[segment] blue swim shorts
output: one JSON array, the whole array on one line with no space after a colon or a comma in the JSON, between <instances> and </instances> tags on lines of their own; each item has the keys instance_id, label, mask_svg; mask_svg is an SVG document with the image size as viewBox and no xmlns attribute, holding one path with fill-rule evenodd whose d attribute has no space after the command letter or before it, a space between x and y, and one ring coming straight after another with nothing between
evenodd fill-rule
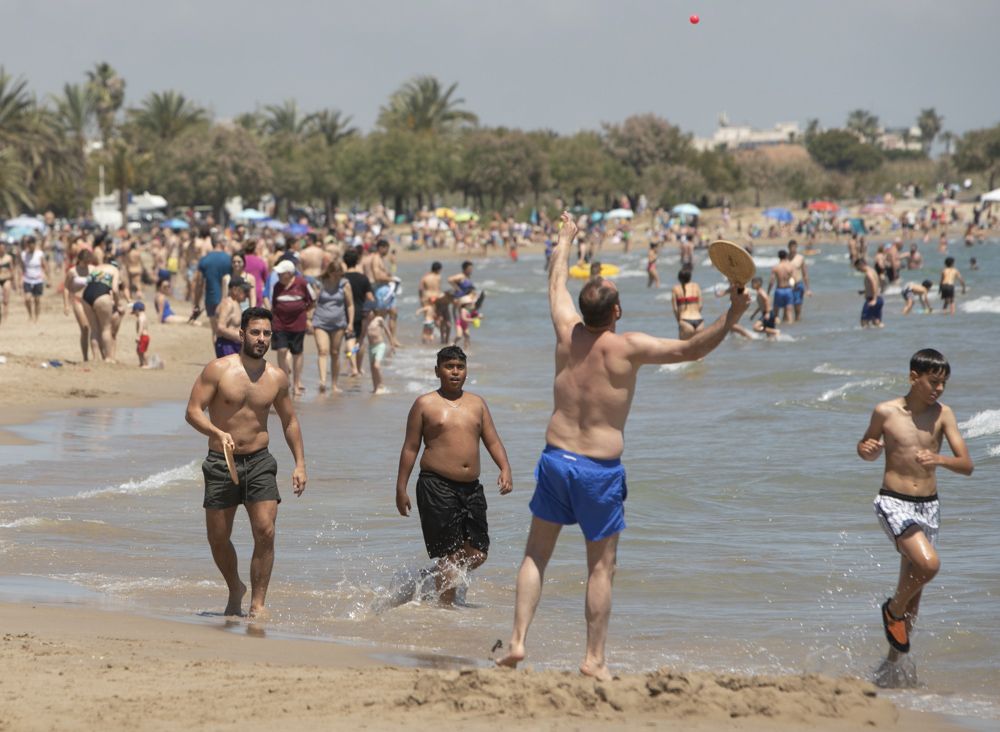
<instances>
[{"instance_id":1,"label":"blue swim shorts","mask_svg":"<svg viewBox=\"0 0 1000 732\"><path fill-rule=\"evenodd\" d=\"M884 303L882 296L878 296L874 305L869 304L866 299L864 303L861 315L861 322L868 322L881 321L883 305Z\"/></svg>"},{"instance_id":2,"label":"blue swim shorts","mask_svg":"<svg viewBox=\"0 0 1000 732\"><path fill-rule=\"evenodd\" d=\"M793 290L790 286L785 288L776 288L774 291L774 298L773 307L776 309L781 309L793 304Z\"/></svg>"},{"instance_id":3,"label":"blue swim shorts","mask_svg":"<svg viewBox=\"0 0 1000 732\"><path fill-rule=\"evenodd\" d=\"M385 310L392 310L395 306L396 298L395 289L392 284L385 284L378 287L375 291L375 295L376 309Z\"/></svg>"},{"instance_id":4,"label":"blue swim shorts","mask_svg":"<svg viewBox=\"0 0 1000 732\"><path fill-rule=\"evenodd\" d=\"M805 291L805 286L803 282L797 282L793 288L792 301L792 305L798 306L803 304Z\"/></svg>"},{"instance_id":5,"label":"blue swim shorts","mask_svg":"<svg viewBox=\"0 0 1000 732\"><path fill-rule=\"evenodd\" d=\"M551 522L566 525L578 523L587 541L598 541L620 532L627 527L624 520L624 502L627 496L626 475L620 460L598 460L546 445L535 469L536 489L529 506L533 516Z\"/></svg>"}]
</instances>

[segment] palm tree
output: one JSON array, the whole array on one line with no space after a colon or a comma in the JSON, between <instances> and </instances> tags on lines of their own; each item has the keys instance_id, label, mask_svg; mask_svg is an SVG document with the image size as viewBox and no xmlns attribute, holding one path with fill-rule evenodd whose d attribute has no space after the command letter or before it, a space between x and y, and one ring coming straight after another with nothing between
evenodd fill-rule
<instances>
[{"instance_id":1,"label":"palm tree","mask_svg":"<svg viewBox=\"0 0 1000 732\"><path fill-rule=\"evenodd\" d=\"M857 109L850 112L848 116L846 125L847 129L859 135L863 141L869 144L875 144L879 135L879 117L864 109Z\"/></svg>"},{"instance_id":2,"label":"palm tree","mask_svg":"<svg viewBox=\"0 0 1000 732\"><path fill-rule=\"evenodd\" d=\"M35 105L35 101L27 90L27 81L23 79L15 79L5 72L4 68L0 66L0 147L8 145L16 147L21 143L28 119Z\"/></svg>"},{"instance_id":3,"label":"palm tree","mask_svg":"<svg viewBox=\"0 0 1000 732\"><path fill-rule=\"evenodd\" d=\"M96 107L94 98L89 87L66 83L64 87L62 96L53 96L52 100L55 106L56 121L62 133L73 140L82 153L85 147L88 135L95 117Z\"/></svg>"},{"instance_id":4,"label":"palm tree","mask_svg":"<svg viewBox=\"0 0 1000 732\"><path fill-rule=\"evenodd\" d=\"M310 122L310 117L300 117L296 102L292 100L286 100L280 105L269 105L264 108L265 115L262 125L263 130L269 135L286 135L292 137L303 137L307 130Z\"/></svg>"},{"instance_id":5,"label":"palm tree","mask_svg":"<svg viewBox=\"0 0 1000 732\"><path fill-rule=\"evenodd\" d=\"M385 129L400 129L416 132L445 133L467 124L474 125L478 124L478 118L474 113L458 108L466 101L461 98L451 98L457 87L457 81L444 91L436 76L419 76L407 82L391 96L387 104L380 109L378 124Z\"/></svg>"},{"instance_id":6,"label":"palm tree","mask_svg":"<svg viewBox=\"0 0 1000 732\"><path fill-rule=\"evenodd\" d=\"M944 143L945 147L945 154L950 156L953 142L957 139L954 133L950 131L945 131L940 133L940 140Z\"/></svg>"},{"instance_id":7,"label":"palm tree","mask_svg":"<svg viewBox=\"0 0 1000 732\"><path fill-rule=\"evenodd\" d=\"M202 123L208 120L206 111L186 98L182 93L169 90L161 93L157 92L151 93L144 99L140 108L129 110L129 116L139 129L147 132L160 141L169 142L191 127Z\"/></svg>"},{"instance_id":8,"label":"palm tree","mask_svg":"<svg viewBox=\"0 0 1000 732\"><path fill-rule=\"evenodd\" d=\"M27 170L12 148L0 148L0 213L7 217L17 216L22 207L31 208L33 203L27 184Z\"/></svg>"},{"instance_id":9,"label":"palm tree","mask_svg":"<svg viewBox=\"0 0 1000 732\"><path fill-rule=\"evenodd\" d=\"M921 131L921 143L925 155L929 154L932 143L935 138L941 130L943 125L943 118L933 107L921 110L917 120L917 125Z\"/></svg>"},{"instance_id":10,"label":"palm tree","mask_svg":"<svg viewBox=\"0 0 1000 732\"><path fill-rule=\"evenodd\" d=\"M101 62L96 64L94 69L87 72L88 81L87 85L93 95L95 103L95 110L103 144L106 146L111 138L114 126L114 118L124 102L125 82L107 62Z\"/></svg>"},{"instance_id":11,"label":"palm tree","mask_svg":"<svg viewBox=\"0 0 1000 732\"><path fill-rule=\"evenodd\" d=\"M352 116L343 116L341 111L334 109L325 109L307 116L306 126L311 134L321 135L325 140L328 146L333 147L342 140L355 135L358 131L356 127L349 126L352 119Z\"/></svg>"}]
</instances>

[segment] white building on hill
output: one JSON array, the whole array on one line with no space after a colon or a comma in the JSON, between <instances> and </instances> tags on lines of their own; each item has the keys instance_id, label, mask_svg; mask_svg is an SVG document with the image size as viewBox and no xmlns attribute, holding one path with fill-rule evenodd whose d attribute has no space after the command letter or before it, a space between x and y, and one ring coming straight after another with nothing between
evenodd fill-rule
<instances>
[{"instance_id":1,"label":"white building on hill","mask_svg":"<svg viewBox=\"0 0 1000 732\"><path fill-rule=\"evenodd\" d=\"M801 133L798 122L778 122L772 129L764 130L755 129L747 125L734 125L730 123L726 114L722 113L719 118L718 127L710 138L703 138L695 137L692 142L695 148L699 150L708 150L721 149L733 150L792 143L799 141Z\"/></svg>"}]
</instances>

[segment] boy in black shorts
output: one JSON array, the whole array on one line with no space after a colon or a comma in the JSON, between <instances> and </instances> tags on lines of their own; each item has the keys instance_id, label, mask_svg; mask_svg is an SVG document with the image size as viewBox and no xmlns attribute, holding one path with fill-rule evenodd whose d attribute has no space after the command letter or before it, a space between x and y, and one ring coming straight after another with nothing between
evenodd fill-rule
<instances>
[{"instance_id":1,"label":"boy in black shorts","mask_svg":"<svg viewBox=\"0 0 1000 732\"><path fill-rule=\"evenodd\" d=\"M429 556L437 560L435 579L441 604L454 604L459 571L476 569L485 562L489 548L486 499L480 481L480 458L479 445L481 440L500 471L497 482L501 495L512 491L511 470L505 449L500 439L485 401L480 397L463 390L467 374L467 356L458 346L448 346L438 352L435 373L440 380L440 388L417 398L409 411L396 482L396 505L401 515L408 517L411 507L406 487L422 442L424 446L416 489L422 531Z\"/></svg>"}]
</instances>

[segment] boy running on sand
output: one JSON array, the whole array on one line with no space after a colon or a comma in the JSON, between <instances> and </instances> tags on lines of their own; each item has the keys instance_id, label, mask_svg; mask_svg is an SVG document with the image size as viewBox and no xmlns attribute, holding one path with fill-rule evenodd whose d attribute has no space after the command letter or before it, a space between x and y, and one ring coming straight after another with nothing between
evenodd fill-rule
<instances>
[{"instance_id":1,"label":"boy running on sand","mask_svg":"<svg viewBox=\"0 0 1000 732\"><path fill-rule=\"evenodd\" d=\"M486 561L489 545L486 498L480 481L480 439L500 471L497 481L501 495L512 491L511 470L505 449L497 432L487 405L481 397L462 390L467 376L467 356L458 346L448 346L438 351L435 373L440 380L440 388L417 398L409 412L396 482L396 506L401 515L408 516L411 506L406 487L422 441L424 446L416 488L417 501L423 535L429 556L437 560L436 585L442 604L454 604L458 570L474 570Z\"/></svg>"},{"instance_id":2,"label":"boy running on sand","mask_svg":"<svg viewBox=\"0 0 1000 732\"><path fill-rule=\"evenodd\" d=\"M147 317L145 311L145 306L143 302L137 301L132 304L132 312L136 317L136 350L139 361L140 368L148 368L148 362L146 356L150 341L150 337L148 329Z\"/></svg>"},{"instance_id":3,"label":"boy running on sand","mask_svg":"<svg viewBox=\"0 0 1000 732\"><path fill-rule=\"evenodd\" d=\"M973 465L951 409L938 401L950 374L950 366L942 354L932 349L923 349L911 356L909 373L910 389L906 396L881 403L875 407L868 429L857 446L858 455L867 461L875 461L884 450L886 459L882 485L874 503L875 512L883 529L894 543L901 557L899 580L894 594L881 607L882 622L890 648L886 662L893 663L910 650L910 636L916 617L922 590L937 573L940 563L935 547L939 526L939 509L935 472L937 465L964 475L972 475ZM940 455L942 439L946 439L955 457Z\"/></svg>"}]
</instances>

